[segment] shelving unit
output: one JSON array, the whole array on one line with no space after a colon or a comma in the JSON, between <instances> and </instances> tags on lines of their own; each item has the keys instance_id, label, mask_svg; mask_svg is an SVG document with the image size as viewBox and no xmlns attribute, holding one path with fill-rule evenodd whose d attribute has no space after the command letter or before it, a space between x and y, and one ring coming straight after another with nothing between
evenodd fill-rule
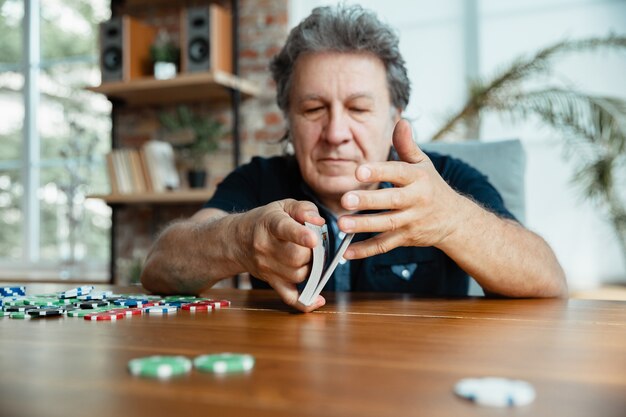
<instances>
[{"instance_id":1,"label":"shelving unit","mask_svg":"<svg viewBox=\"0 0 626 417\"><path fill-rule=\"evenodd\" d=\"M238 0L230 0L232 23L232 74L217 70L204 72L188 73L180 73L174 78L166 80L157 80L152 77L147 77L125 81L106 82L98 86L88 87L88 90L106 95L113 104L112 115L113 120L120 107L134 107L183 103L202 102L231 105L233 150L233 167L238 167L240 160L240 104L242 99L259 95L261 90L254 84L238 76L239 64L238 60L239 48L238 33L239 29ZM115 228L117 208L121 206L147 204L157 206L175 204L201 204L209 199L215 191L213 187L204 189L180 190L163 193L145 193L123 194L93 195L88 197L101 199L111 206L113 210L112 216L114 224L111 229L111 262L110 273L113 281L116 258L116 233ZM210 0L127 0L112 0L111 7L112 11L118 6L122 5L130 12L140 12L144 7L151 6L173 8L214 3ZM113 148L117 148L116 137L117 126L113 123L112 128Z\"/></svg>"},{"instance_id":2,"label":"shelving unit","mask_svg":"<svg viewBox=\"0 0 626 417\"><path fill-rule=\"evenodd\" d=\"M230 88L239 91L243 98L256 96L260 93L260 89L252 83L234 75L219 71L214 72L181 74L174 78L165 80L157 80L151 77L125 82L108 82L96 87L87 87L88 90L106 95L110 99L120 101L129 106L171 104L183 102L212 101L227 102L231 99Z\"/></svg>"},{"instance_id":3,"label":"shelving unit","mask_svg":"<svg viewBox=\"0 0 626 417\"><path fill-rule=\"evenodd\" d=\"M122 194L109 194L91 195L87 198L100 199L110 205L121 204L170 204L193 203L202 203L206 201L211 197L215 190L214 188L207 188L205 189L191 189L179 190L162 193L144 193Z\"/></svg>"}]
</instances>

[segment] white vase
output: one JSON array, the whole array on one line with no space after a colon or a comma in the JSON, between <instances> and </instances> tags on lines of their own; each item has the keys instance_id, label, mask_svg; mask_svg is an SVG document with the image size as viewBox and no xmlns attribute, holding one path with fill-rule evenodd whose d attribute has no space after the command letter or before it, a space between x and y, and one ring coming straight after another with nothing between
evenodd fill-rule
<instances>
[{"instance_id":1,"label":"white vase","mask_svg":"<svg viewBox=\"0 0 626 417\"><path fill-rule=\"evenodd\" d=\"M174 78L176 75L176 64L169 62L155 62L154 67L154 78L161 80Z\"/></svg>"}]
</instances>

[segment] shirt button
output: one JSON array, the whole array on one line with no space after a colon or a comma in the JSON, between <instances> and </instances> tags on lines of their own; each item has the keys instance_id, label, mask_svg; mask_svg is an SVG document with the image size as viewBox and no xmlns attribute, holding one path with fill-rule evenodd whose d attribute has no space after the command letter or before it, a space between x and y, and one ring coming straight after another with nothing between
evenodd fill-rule
<instances>
[{"instance_id":1,"label":"shirt button","mask_svg":"<svg viewBox=\"0 0 626 417\"><path fill-rule=\"evenodd\" d=\"M407 269L403 269L401 273L402 277L406 279L408 279L410 276L410 271Z\"/></svg>"}]
</instances>

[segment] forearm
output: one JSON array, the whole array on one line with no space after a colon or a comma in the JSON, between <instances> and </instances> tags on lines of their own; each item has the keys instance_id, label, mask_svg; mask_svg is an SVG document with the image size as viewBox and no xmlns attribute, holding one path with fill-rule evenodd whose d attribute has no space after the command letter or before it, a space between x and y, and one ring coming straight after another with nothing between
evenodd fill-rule
<instances>
[{"instance_id":1,"label":"forearm","mask_svg":"<svg viewBox=\"0 0 626 417\"><path fill-rule=\"evenodd\" d=\"M155 243L146 260L141 278L143 286L151 291L158 293L198 294L204 289L209 288L222 279L235 275L243 271L237 252L238 234L236 230L236 220L241 215L227 215L199 221L193 219L172 224L162 232Z\"/></svg>"},{"instance_id":2,"label":"forearm","mask_svg":"<svg viewBox=\"0 0 626 417\"><path fill-rule=\"evenodd\" d=\"M448 254L460 267L477 280L485 291L509 297L567 297L567 287L564 273L552 250L542 238L513 221L500 218L465 197L460 197L457 225L455 229L438 247Z\"/></svg>"}]
</instances>

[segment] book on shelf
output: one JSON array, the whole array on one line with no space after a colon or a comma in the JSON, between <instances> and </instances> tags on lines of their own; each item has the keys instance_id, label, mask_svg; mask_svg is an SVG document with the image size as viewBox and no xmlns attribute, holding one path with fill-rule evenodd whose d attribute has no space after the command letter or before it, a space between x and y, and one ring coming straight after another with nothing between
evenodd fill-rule
<instances>
[{"instance_id":1,"label":"book on shelf","mask_svg":"<svg viewBox=\"0 0 626 417\"><path fill-rule=\"evenodd\" d=\"M121 148L112 150L106 157L109 180L112 194L129 194L155 192L162 192L180 188L180 179L175 165L174 152L171 144L161 141L149 141L140 149Z\"/></svg>"}]
</instances>

